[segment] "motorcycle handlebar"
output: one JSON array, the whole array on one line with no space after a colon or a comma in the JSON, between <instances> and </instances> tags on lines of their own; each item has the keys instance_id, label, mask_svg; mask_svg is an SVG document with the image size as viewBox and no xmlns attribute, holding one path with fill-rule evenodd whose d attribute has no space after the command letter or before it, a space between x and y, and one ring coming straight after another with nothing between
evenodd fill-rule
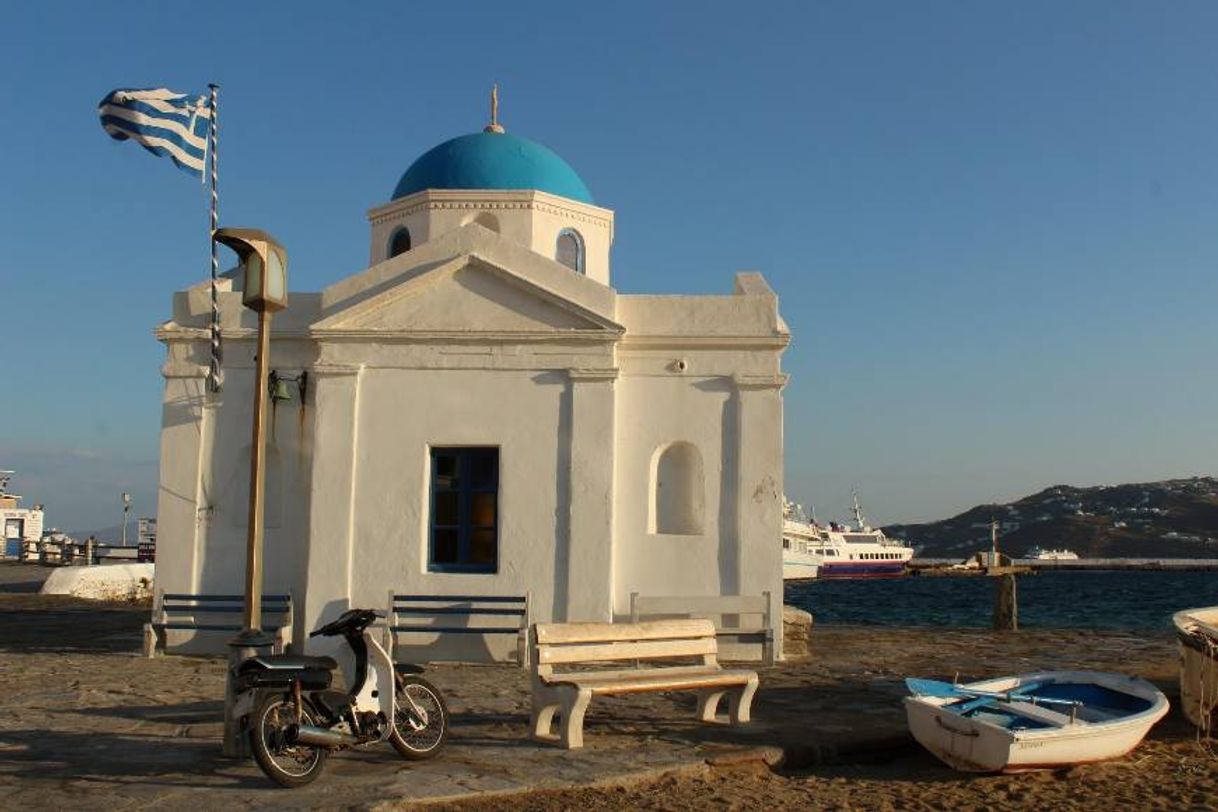
<instances>
[{"instance_id":1,"label":"motorcycle handlebar","mask_svg":"<svg viewBox=\"0 0 1218 812\"><path fill-rule=\"evenodd\" d=\"M386 612L375 610L349 610L337 619L320 627L308 635L311 638L319 636L331 636L343 633L344 627L348 626L362 614L371 616L378 619L383 619L387 617Z\"/></svg>"}]
</instances>

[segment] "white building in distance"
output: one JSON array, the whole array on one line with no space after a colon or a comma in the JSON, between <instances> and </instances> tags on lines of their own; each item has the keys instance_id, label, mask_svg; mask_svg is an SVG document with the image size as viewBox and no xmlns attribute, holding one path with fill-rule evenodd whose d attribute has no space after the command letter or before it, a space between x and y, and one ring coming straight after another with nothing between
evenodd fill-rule
<instances>
[{"instance_id":1,"label":"white building in distance","mask_svg":"<svg viewBox=\"0 0 1218 812\"><path fill-rule=\"evenodd\" d=\"M596 205L579 176L556 153L492 124L482 132L452 139L423 154L403 175L390 201L371 210L370 266L318 292L290 294L289 307L274 318L270 364L280 377L306 376L294 399L276 404L267 445L265 593L291 593L296 607L295 640L349 606L384 608L389 592L460 595L531 595L533 619L607 621L630 615L630 595L727 595L768 593L781 640L782 412L782 352L790 340L774 293L758 273L738 273L731 293L700 296L620 294L610 282L614 212ZM209 291L206 283L174 295L172 317L156 331L166 350L158 520L157 585L165 593L239 594L243 591L253 385L256 314L241 308L240 279L223 279L220 297L226 381L222 394L207 392Z\"/></svg>"},{"instance_id":2,"label":"white building in distance","mask_svg":"<svg viewBox=\"0 0 1218 812\"><path fill-rule=\"evenodd\" d=\"M32 509L20 508L21 496L7 492L14 471L0 470L0 528L3 528L3 543L0 547L0 558L20 558L27 545L40 539L42 535L44 520L44 513L41 505L35 505Z\"/></svg>"}]
</instances>

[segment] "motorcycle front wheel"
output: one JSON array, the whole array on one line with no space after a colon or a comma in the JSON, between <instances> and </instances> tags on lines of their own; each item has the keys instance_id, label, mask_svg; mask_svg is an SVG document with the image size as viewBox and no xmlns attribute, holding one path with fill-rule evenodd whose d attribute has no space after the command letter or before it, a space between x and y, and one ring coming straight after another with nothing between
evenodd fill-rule
<instances>
[{"instance_id":1,"label":"motorcycle front wheel","mask_svg":"<svg viewBox=\"0 0 1218 812\"><path fill-rule=\"evenodd\" d=\"M250 734L252 752L257 763L267 777L281 786L295 788L311 783L322 771L329 754L327 749L301 744L288 745L287 740L288 727L297 723L296 703L292 695L272 694L265 698L252 718ZM319 716L306 701L301 710L302 724L317 725Z\"/></svg>"},{"instance_id":2,"label":"motorcycle front wheel","mask_svg":"<svg viewBox=\"0 0 1218 812\"><path fill-rule=\"evenodd\" d=\"M390 739L393 746L402 757L411 760L423 760L432 758L438 753L447 738L449 717L447 706L440 692L422 677L411 675L398 675L395 700L396 704L394 723Z\"/></svg>"}]
</instances>

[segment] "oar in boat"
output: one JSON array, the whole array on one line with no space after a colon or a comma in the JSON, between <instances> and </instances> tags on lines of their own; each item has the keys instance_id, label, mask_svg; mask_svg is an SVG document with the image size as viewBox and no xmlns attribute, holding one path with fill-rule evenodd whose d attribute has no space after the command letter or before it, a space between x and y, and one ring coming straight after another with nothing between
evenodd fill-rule
<instances>
[{"instance_id":1,"label":"oar in boat","mask_svg":"<svg viewBox=\"0 0 1218 812\"><path fill-rule=\"evenodd\" d=\"M1077 707L1083 703L1074 700L1060 699L1034 696L1029 693L1040 687L1045 683L1029 683L1004 692L978 690L942 681L914 678L906 678L906 686L914 695L944 698L961 698L984 699L990 701L1024 701L1036 704L1053 704Z\"/></svg>"}]
</instances>

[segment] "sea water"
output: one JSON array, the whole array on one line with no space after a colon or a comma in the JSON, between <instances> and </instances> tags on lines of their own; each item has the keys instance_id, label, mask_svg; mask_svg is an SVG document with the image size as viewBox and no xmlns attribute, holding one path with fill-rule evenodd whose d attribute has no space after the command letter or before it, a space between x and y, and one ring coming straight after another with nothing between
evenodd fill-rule
<instances>
[{"instance_id":1,"label":"sea water","mask_svg":"<svg viewBox=\"0 0 1218 812\"><path fill-rule=\"evenodd\" d=\"M1044 571L1017 577L1019 623L1021 627L1128 630L1171 632L1171 614L1182 609L1218 605L1218 572L1108 571ZM786 583L785 602L812 613L817 624L914 626L989 627L997 579L981 576L913 576L889 579L829 579Z\"/></svg>"}]
</instances>

